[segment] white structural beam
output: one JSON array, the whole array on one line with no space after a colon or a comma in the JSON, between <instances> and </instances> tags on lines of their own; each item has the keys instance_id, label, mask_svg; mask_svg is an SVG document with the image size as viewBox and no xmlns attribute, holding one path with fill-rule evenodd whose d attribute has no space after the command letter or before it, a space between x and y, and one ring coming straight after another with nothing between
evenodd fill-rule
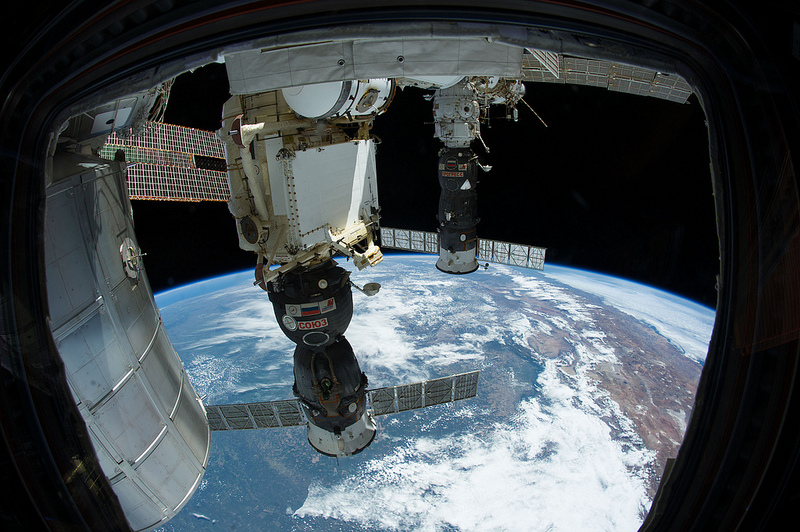
<instances>
[{"instance_id":1,"label":"white structural beam","mask_svg":"<svg viewBox=\"0 0 800 532\"><path fill-rule=\"evenodd\" d=\"M286 87L345 80L385 78L427 78L431 76L470 76L474 75L506 77L515 77L519 75L523 49L490 41L483 37L435 39L427 35L417 39L361 39L350 41L322 42L314 44L245 51L226 55L225 63L232 94L251 94Z\"/></svg>"}]
</instances>

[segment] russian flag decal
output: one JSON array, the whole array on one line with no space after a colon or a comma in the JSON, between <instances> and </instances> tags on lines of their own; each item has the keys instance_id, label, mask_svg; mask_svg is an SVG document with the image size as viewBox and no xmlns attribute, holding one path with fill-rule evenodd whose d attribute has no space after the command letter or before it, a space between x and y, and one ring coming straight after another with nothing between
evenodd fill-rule
<instances>
[{"instance_id":1,"label":"russian flag decal","mask_svg":"<svg viewBox=\"0 0 800 532\"><path fill-rule=\"evenodd\" d=\"M312 303L310 304L305 304L301 305L301 316L309 316L321 314L320 313L319 303Z\"/></svg>"}]
</instances>

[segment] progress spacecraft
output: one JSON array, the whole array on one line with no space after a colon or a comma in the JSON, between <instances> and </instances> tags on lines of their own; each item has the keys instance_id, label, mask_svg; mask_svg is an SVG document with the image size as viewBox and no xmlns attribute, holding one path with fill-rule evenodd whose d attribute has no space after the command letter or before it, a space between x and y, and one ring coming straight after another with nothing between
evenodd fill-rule
<instances>
[{"instance_id":1,"label":"progress spacecraft","mask_svg":"<svg viewBox=\"0 0 800 532\"><path fill-rule=\"evenodd\" d=\"M544 256L533 247L475 238L478 162L470 148L482 99L514 103L522 97L520 81L589 85L680 102L695 93L708 119L721 259L717 321L695 408L679 455L667 471L643 529L753 529L781 522L796 501L800 432L797 394L799 310L798 195L791 139L798 139L797 109L767 46L737 9L684 2L481 2L420 8L399 1L367 6L322 3L216 3L153 2L113 4L99 11L90 2L70 4L16 59L3 79L4 213L2 288L3 468L14 525L146 530L160 525L183 507L199 485L208 462L211 426L235 428L307 424L310 443L330 455L353 453L370 442L374 425L362 393L366 384L344 336L349 285L333 260L335 252L352 258L357 267L380 262L380 245L439 254L439 269L462 274L476 269L475 258L536 267ZM165 332L147 280L131 214L129 197L230 200L241 245L257 254L257 270L285 333L296 339L296 394L288 403L205 406L197 396ZM438 171L442 191L436 233L379 227L369 116L390 102L393 83L433 89L437 135L444 144ZM171 78L210 61L224 62L234 98L226 104L222 154L215 134L191 133L160 122ZM374 415L463 398L477 386L477 373L366 392ZM305 211L306 193L337 201L337 214ZM352 186L324 190L320 163ZM304 191L303 175L321 186Z\"/></svg>"}]
</instances>

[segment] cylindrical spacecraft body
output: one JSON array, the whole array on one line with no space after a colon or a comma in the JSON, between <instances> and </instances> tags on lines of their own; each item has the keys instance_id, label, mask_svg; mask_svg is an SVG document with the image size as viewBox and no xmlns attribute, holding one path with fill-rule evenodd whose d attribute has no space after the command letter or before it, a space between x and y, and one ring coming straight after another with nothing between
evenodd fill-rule
<instances>
[{"instance_id":1,"label":"cylindrical spacecraft body","mask_svg":"<svg viewBox=\"0 0 800 532\"><path fill-rule=\"evenodd\" d=\"M394 79L378 78L374 79L320 83L286 88L281 91L285 100L297 115L309 118L321 120L332 119L345 116L354 117L361 117L380 114L387 109L394 95L396 84Z\"/></svg>"},{"instance_id":2,"label":"cylindrical spacecraft body","mask_svg":"<svg viewBox=\"0 0 800 532\"><path fill-rule=\"evenodd\" d=\"M99 464L124 513L131 530L150 530L176 515L198 488L209 460L210 432L205 409L168 337L140 260L141 256L136 239L127 188L124 162L107 160L91 155L59 151L53 159L53 183L48 186L45 214L45 255L49 324L75 404L85 424Z\"/></svg>"},{"instance_id":3,"label":"cylindrical spacecraft body","mask_svg":"<svg viewBox=\"0 0 800 532\"><path fill-rule=\"evenodd\" d=\"M477 239L476 235L477 215L477 158L469 148L443 148L440 153L438 168L438 175L441 191L438 216L439 256L436 267L443 272L459 274L470 273L478 268L476 256Z\"/></svg>"},{"instance_id":4,"label":"cylindrical spacecraft body","mask_svg":"<svg viewBox=\"0 0 800 532\"><path fill-rule=\"evenodd\" d=\"M367 377L361 371L351 346L341 335L336 341L321 350L298 344L294 354L295 394L299 399L309 423L307 434L309 442L317 451L330 456L348 456L360 452L372 442L377 430L366 408L366 393Z\"/></svg>"},{"instance_id":5,"label":"cylindrical spacecraft body","mask_svg":"<svg viewBox=\"0 0 800 532\"><path fill-rule=\"evenodd\" d=\"M446 88L437 90L433 100L434 136L438 138L449 148L468 147L473 140L479 136L480 130L480 106L474 88L465 81Z\"/></svg>"},{"instance_id":6,"label":"cylindrical spacecraft body","mask_svg":"<svg viewBox=\"0 0 800 532\"><path fill-rule=\"evenodd\" d=\"M294 393L299 399L308 422L307 433L308 441L318 452L331 456L348 456L360 452L370 444L375 436L377 428L366 406L366 392L367 378L361 371L352 348L343 335L352 318L353 304L348 271L340 267L330 258L323 262L309 267L297 267L267 284L267 289L278 322L285 335L297 345L294 356Z\"/></svg>"},{"instance_id":7,"label":"cylindrical spacecraft body","mask_svg":"<svg viewBox=\"0 0 800 532\"><path fill-rule=\"evenodd\" d=\"M278 322L285 335L298 345L304 345L310 348L322 348L333 343L347 328L352 318L353 307L352 296L349 280L350 272L336 265L333 260L329 259L325 262L309 267L298 267L268 283L267 290Z\"/></svg>"}]
</instances>

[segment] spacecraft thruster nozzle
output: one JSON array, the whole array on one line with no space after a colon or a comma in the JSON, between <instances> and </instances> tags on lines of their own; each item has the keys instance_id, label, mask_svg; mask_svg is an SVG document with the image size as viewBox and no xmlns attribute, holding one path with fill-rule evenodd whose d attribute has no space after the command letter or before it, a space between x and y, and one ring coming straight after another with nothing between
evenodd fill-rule
<instances>
[{"instance_id":1,"label":"spacecraft thruster nozzle","mask_svg":"<svg viewBox=\"0 0 800 532\"><path fill-rule=\"evenodd\" d=\"M477 240L476 236L477 214L477 171L479 167L477 158L469 148L448 149L444 147L440 152L438 168L438 175L441 191L438 216L439 256L436 267L443 272L456 274L471 273L478 268L476 256Z\"/></svg>"}]
</instances>

